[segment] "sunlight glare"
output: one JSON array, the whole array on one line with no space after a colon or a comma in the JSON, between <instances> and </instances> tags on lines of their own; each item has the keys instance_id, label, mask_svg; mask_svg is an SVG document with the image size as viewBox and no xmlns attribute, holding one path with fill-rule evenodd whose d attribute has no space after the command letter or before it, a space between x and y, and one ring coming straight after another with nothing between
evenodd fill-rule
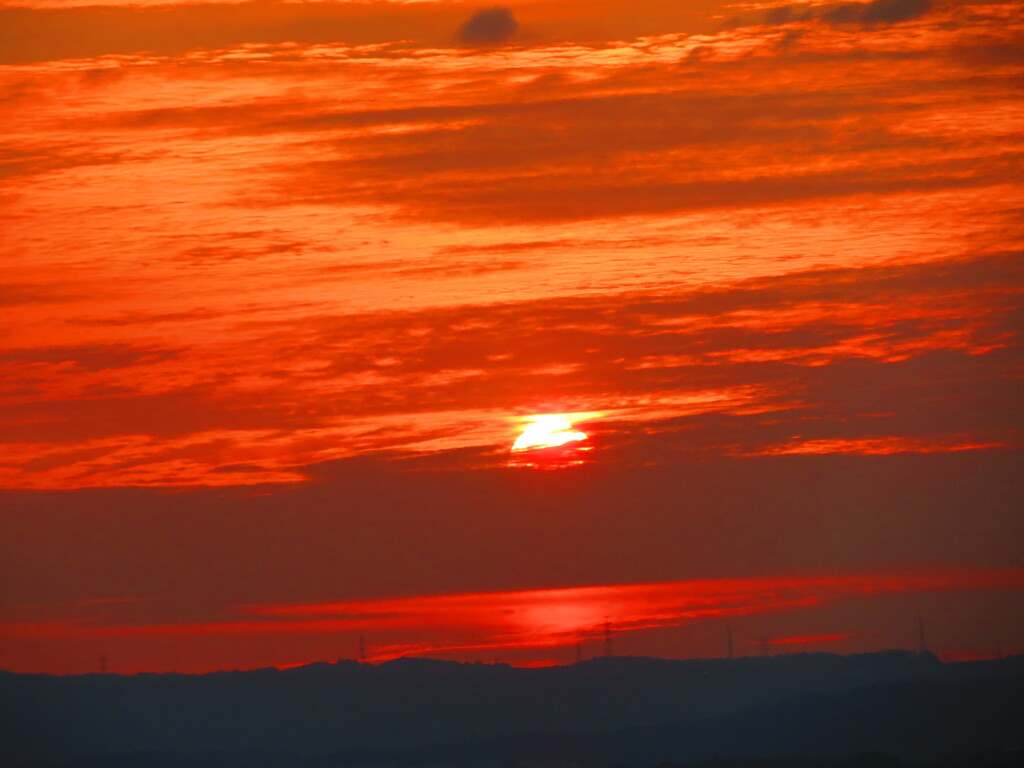
<instances>
[{"instance_id":1,"label":"sunlight glare","mask_svg":"<svg viewBox=\"0 0 1024 768\"><path fill-rule=\"evenodd\" d=\"M575 428L570 422L561 415L552 414L533 417L532 421L513 444L512 451L520 451L535 448L560 446L570 442L585 440L589 437Z\"/></svg>"}]
</instances>

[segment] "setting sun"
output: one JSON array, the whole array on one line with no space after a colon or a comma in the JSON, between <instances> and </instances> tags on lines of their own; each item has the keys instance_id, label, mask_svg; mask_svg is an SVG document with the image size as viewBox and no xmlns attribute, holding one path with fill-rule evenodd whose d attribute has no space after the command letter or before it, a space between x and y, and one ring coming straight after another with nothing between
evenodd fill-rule
<instances>
[{"instance_id":1,"label":"setting sun","mask_svg":"<svg viewBox=\"0 0 1024 768\"><path fill-rule=\"evenodd\" d=\"M513 444L512 451L519 451L536 448L551 447L559 446L571 442L586 440L588 436L574 427L568 420L559 415L544 415L535 417Z\"/></svg>"},{"instance_id":2,"label":"setting sun","mask_svg":"<svg viewBox=\"0 0 1024 768\"><path fill-rule=\"evenodd\" d=\"M530 422L513 444L509 463L510 467L525 467L539 469L558 469L582 464L585 452L591 450L589 436L574 426L564 414L547 414L530 418Z\"/></svg>"}]
</instances>

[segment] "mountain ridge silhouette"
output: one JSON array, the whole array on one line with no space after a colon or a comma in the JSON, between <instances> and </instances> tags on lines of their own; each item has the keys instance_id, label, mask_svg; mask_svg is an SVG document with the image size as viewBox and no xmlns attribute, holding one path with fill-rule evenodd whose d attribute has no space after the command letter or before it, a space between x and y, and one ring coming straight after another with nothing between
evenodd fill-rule
<instances>
[{"instance_id":1,"label":"mountain ridge silhouette","mask_svg":"<svg viewBox=\"0 0 1024 768\"><path fill-rule=\"evenodd\" d=\"M1024 721L1024 655L984 662L941 662L931 654L892 651L861 655L806 654L730 659L672 660L637 657L598 658L568 666L537 669L410 658L377 665L343 661L285 669L221 672L198 675L166 674L53 676L0 673L0 753L21 761L68 761L99 755L233 753L337 756L349 752L409 757L436 744L458 756L461 745L489 744L497 754L503 738L520 747L529 734L564 735L585 745L584 755L603 753L641 764L721 755L734 733L747 732L752 757L776 753L788 743L824 748L801 735L799 723L820 712L833 711L814 731L848 733L834 723L851 722L867 732L885 703L909 685L913 707L940 715L933 702L948 700L962 718L985 709L985 696L991 694ZM851 749L872 749L873 743L856 744L856 729L841 739ZM906 722L904 731L919 734L919 723ZM910 741L920 747L926 738L916 734ZM998 712L988 712L989 720L1003 722ZM954 731L955 720L943 727L948 734ZM888 686L885 696L869 693ZM973 702L966 710L956 702Z\"/></svg>"}]
</instances>

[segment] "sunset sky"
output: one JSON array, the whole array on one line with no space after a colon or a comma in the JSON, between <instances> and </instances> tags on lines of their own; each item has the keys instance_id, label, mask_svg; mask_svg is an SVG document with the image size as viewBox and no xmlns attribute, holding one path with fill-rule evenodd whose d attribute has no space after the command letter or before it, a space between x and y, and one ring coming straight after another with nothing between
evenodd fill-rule
<instances>
[{"instance_id":1,"label":"sunset sky","mask_svg":"<svg viewBox=\"0 0 1024 768\"><path fill-rule=\"evenodd\" d=\"M1021 455L1024 7L1018 1L728 2L717 0L522 0L503 6L448 0L166 2L19 0L0 3L0 313L0 669L61 673L236 669L350 658L381 660L407 655L541 665L612 653L686 657L736 654L917 648L922 617L928 647L948 659L1024 651L1024 462ZM509 461L512 443L545 414L588 438L570 461Z\"/></svg>"}]
</instances>

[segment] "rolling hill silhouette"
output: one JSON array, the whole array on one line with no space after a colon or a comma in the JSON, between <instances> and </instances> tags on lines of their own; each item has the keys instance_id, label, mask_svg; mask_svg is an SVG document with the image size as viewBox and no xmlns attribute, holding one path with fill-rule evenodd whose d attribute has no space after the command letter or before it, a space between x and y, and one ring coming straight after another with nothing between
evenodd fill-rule
<instances>
[{"instance_id":1,"label":"rolling hill silhouette","mask_svg":"<svg viewBox=\"0 0 1024 768\"><path fill-rule=\"evenodd\" d=\"M455 765L502 762L595 765L653 765L666 761L792 756L847 757L869 749L909 757L1010 748L1024 743L1024 655L986 662L940 663L934 656L895 651L862 655L798 654L768 658L677 660L623 657L595 659L570 666L542 669L410 659L373 665L344 661L293 668L189 675L169 674L53 676L0 673L0 752L13 764L123 766Z\"/></svg>"}]
</instances>

